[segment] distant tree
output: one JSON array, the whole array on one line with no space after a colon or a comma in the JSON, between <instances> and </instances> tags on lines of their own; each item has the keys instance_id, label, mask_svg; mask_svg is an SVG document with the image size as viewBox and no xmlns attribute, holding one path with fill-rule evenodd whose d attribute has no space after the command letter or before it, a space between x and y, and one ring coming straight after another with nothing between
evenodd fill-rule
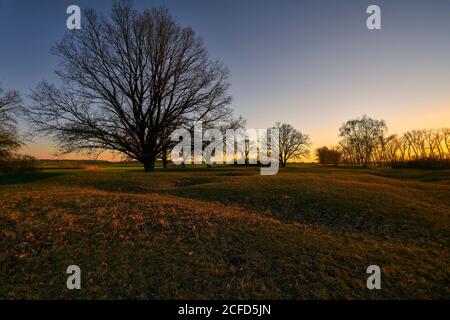
<instances>
[{"instance_id":1,"label":"distant tree","mask_svg":"<svg viewBox=\"0 0 450 320\"><path fill-rule=\"evenodd\" d=\"M114 5L110 19L98 15L92 10L85 10L83 29L70 32L53 48L53 53L62 59L61 69L56 72L64 84L60 89L43 81L34 91L32 98L34 103L28 116L38 131L51 136L59 143L61 151L66 152L114 150L142 163L146 171L153 170L157 158L162 156L167 161L170 131L178 127L187 126L194 121L203 121L204 126L228 119L231 113L228 106L232 98L226 93L229 86L227 68L218 62L211 61L201 40L190 27L180 27L163 7L137 13L129 2L121 2Z\"/></svg>"},{"instance_id":2,"label":"distant tree","mask_svg":"<svg viewBox=\"0 0 450 320\"><path fill-rule=\"evenodd\" d=\"M14 127L16 123L15 118L22 110L20 94L14 90L10 90L5 92L1 87L0 89L0 130L8 130Z\"/></svg>"},{"instance_id":3,"label":"distant tree","mask_svg":"<svg viewBox=\"0 0 450 320\"><path fill-rule=\"evenodd\" d=\"M320 164L329 164L338 165L342 155L342 152L336 148L329 148L325 146L321 147L316 149L316 156Z\"/></svg>"},{"instance_id":4,"label":"distant tree","mask_svg":"<svg viewBox=\"0 0 450 320\"><path fill-rule=\"evenodd\" d=\"M365 115L359 119L349 120L340 127L340 137L343 139L340 144L342 146L352 154L351 156L356 164L366 167L371 160L374 153L380 142L384 137L387 131L387 126L383 120L375 120Z\"/></svg>"},{"instance_id":5,"label":"distant tree","mask_svg":"<svg viewBox=\"0 0 450 320\"><path fill-rule=\"evenodd\" d=\"M15 116L19 114L22 109L20 96L17 91L10 91L4 92L0 87L0 160L5 160L11 158L14 152L21 147L23 143L17 133Z\"/></svg>"},{"instance_id":6,"label":"distant tree","mask_svg":"<svg viewBox=\"0 0 450 320\"><path fill-rule=\"evenodd\" d=\"M16 150L20 148L22 146L22 142L20 140L17 136L17 135L11 132L6 132L0 131L0 160L7 160L11 158Z\"/></svg>"},{"instance_id":7,"label":"distant tree","mask_svg":"<svg viewBox=\"0 0 450 320\"><path fill-rule=\"evenodd\" d=\"M425 139L424 132L423 130L410 130L404 134L404 136L408 144L410 151L412 151L412 157L410 154L409 158L412 159L419 160L424 157L425 157L426 151Z\"/></svg>"},{"instance_id":8,"label":"distant tree","mask_svg":"<svg viewBox=\"0 0 450 320\"><path fill-rule=\"evenodd\" d=\"M444 145L446 149L446 151L447 156L450 160L450 128L444 128L440 130L442 131L443 146Z\"/></svg>"},{"instance_id":9,"label":"distant tree","mask_svg":"<svg viewBox=\"0 0 450 320\"><path fill-rule=\"evenodd\" d=\"M237 151L236 157L236 161L238 158L243 159L245 165L251 164L250 163L251 150L256 150L257 146L257 143L247 138L242 138L242 143L238 144L236 142L236 153Z\"/></svg>"},{"instance_id":10,"label":"distant tree","mask_svg":"<svg viewBox=\"0 0 450 320\"><path fill-rule=\"evenodd\" d=\"M399 160L398 153L401 152L401 141L397 135L391 135L385 139L384 140L383 146L385 158L385 162L387 163L389 162L392 166L396 164Z\"/></svg>"},{"instance_id":11,"label":"distant tree","mask_svg":"<svg viewBox=\"0 0 450 320\"><path fill-rule=\"evenodd\" d=\"M297 130L290 124L286 124L276 123L275 128L279 130L279 141L278 145L279 149L279 159L281 167L285 167L288 161L292 159L298 159L305 156L309 155L309 147L311 143L308 135L301 132Z\"/></svg>"}]
</instances>

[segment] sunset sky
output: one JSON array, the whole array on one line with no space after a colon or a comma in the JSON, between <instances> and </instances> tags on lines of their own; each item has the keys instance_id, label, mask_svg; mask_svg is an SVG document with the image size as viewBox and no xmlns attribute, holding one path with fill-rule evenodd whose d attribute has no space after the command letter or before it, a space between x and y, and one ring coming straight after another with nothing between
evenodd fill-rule
<instances>
[{"instance_id":1,"label":"sunset sky","mask_svg":"<svg viewBox=\"0 0 450 320\"><path fill-rule=\"evenodd\" d=\"M230 69L234 112L245 117L249 128L263 128L271 126L277 121L285 122L310 135L315 147L337 143L338 128L345 121L366 114L374 118L386 120L390 133L401 133L410 129L450 127L450 1L367 1L363 0L345 1L231 0L227 1L201 0L157 1L135 0L136 9L164 4L181 25L190 25L203 39L211 58L223 61ZM50 54L50 49L66 32L67 5L76 4L83 8L93 7L108 15L113 1L55 0L0 0L0 81L3 89L19 89L28 104L26 95L42 80L58 83L54 71L58 65L58 59ZM24 152L40 158L51 158L55 150L49 139L39 138L29 143ZM368 30L366 26L366 7L374 3L381 7L382 30ZM21 129L26 131L26 125L21 122Z\"/></svg>"}]
</instances>

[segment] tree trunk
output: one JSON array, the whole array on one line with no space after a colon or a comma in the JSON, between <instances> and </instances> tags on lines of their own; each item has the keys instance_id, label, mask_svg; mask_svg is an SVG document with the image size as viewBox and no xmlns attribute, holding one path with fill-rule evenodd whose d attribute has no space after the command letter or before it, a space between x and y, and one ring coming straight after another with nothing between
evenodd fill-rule
<instances>
[{"instance_id":1,"label":"tree trunk","mask_svg":"<svg viewBox=\"0 0 450 320\"><path fill-rule=\"evenodd\" d=\"M167 168L168 162L167 149L165 149L162 154L162 160L163 168Z\"/></svg>"},{"instance_id":2,"label":"tree trunk","mask_svg":"<svg viewBox=\"0 0 450 320\"><path fill-rule=\"evenodd\" d=\"M145 172L149 172L154 171L155 165L155 160L154 158L150 158L143 161L144 169Z\"/></svg>"}]
</instances>

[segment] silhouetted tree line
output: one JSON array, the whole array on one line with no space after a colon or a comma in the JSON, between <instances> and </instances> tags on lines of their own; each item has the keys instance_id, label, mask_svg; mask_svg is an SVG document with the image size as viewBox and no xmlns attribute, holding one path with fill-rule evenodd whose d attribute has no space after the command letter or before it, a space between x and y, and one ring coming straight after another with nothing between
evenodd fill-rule
<instances>
[{"instance_id":1,"label":"silhouetted tree line","mask_svg":"<svg viewBox=\"0 0 450 320\"><path fill-rule=\"evenodd\" d=\"M450 168L450 128L444 128L440 129L411 130L400 136L396 135L389 136L381 140L374 155L373 162L379 165L389 165L393 168L410 168L439 169Z\"/></svg>"},{"instance_id":2,"label":"silhouetted tree line","mask_svg":"<svg viewBox=\"0 0 450 320\"><path fill-rule=\"evenodd\" d=\"M297 161L304 157L309 155L309 147L311 143L310 139L308 135L296 129L291 124L277 122L272 128L267 129L267 137L262 141L256 141L248 136L245 129L246 123L245 119L240 117L219 127L223 138L222 145L223 159L226 159L227 147L228 144L233 143L232 147L234 151L233 156L234 164L245 165L261 165L258 152L264 144L269 154L272 154L272 146L278 148L279 161L280 167L285 167L289 161ZM277 129L279 133L278 141L269 141L268 138L272 129ZM228 129L236 130L235 135L234 142L226 141L227 136L226 133ZM191 159L194 160L194 141L191 139ZM203 151L208 145L210 141L203 141L202 145ZM166 161L170 160L170 153L168 157ZM211 155L215 156L214 150ZM203 128L203 135L206 129ZM163 167L165 167L164 162L163 158ZM193 136L192 130L190 135Z\"/></svg>"},{"instance_id":3,"label":"silhouetted tree line","mask_svg":"<svg viewBox=\"0 0 450 320\"><path fill-rule=\"evenodd\" d=\"M401 135L387 135L387 126L383 120L375 120L363 115L363 117L359 119L350 120L341 126L340 131L341 140L336 148L329 149L325 147L317 149L316 153L320 163L334 163L330 159L334 153L335 157L339 152L342 164L355 166L389 166L393 168L443 169L450 168L450 128L434 129L411 130Z\"/></svg>"}]
</instances>

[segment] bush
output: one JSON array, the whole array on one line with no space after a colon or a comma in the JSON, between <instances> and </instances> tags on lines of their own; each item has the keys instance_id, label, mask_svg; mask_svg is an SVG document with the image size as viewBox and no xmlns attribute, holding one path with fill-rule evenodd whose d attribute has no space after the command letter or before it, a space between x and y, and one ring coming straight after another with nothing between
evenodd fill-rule
<instances>
[{"instance_id":1,"label":"bush","mask_svg":"<svg viewBox=\"0 0 450 320\"><path fill-rule=\"evenodd\" d=\"M339 162L341 158L342 153L338 150L335 148L329 148L325 146L322 147L317 149L316 150L316 155L319 161L319 163L324 164L330 164L337 165Z\"/></svg>"}]
</instances>

